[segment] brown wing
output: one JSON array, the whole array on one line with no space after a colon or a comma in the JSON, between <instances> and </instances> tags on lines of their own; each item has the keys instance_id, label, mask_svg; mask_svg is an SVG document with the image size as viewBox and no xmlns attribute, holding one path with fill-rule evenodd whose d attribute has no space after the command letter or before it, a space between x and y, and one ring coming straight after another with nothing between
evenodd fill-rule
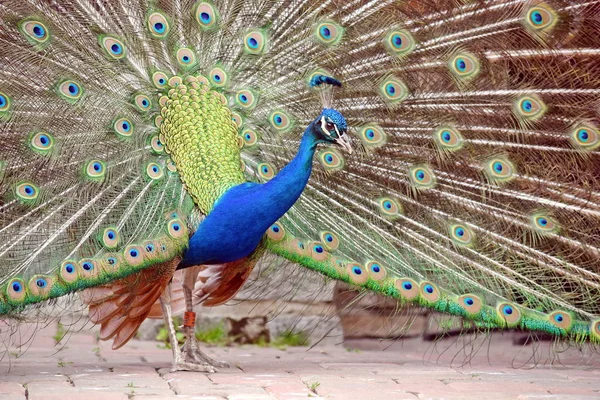
<instances>
[{"instance_id":1,"label":"brown wing","mask_svg":"<svg viewBox=\"0 0 600 400\"><path fill-rule=\"evenodd\" d=\"M107 340L114 338L112 348L117 349L123 346L134 336L142 322L147 318L155 304L169 283L181 258L177 257L170 261L159 264L106 285L85 290L81 292L81 297L84 302L89 305L89 314L91 322L101 325L100 339Z\"/></svg>"},{"instance_id":2,"label":"brown wing","mask_svg":"<svg viewBox=\"0 0 600 400\"><path fill-rule=\"evenodd\" d=\"M197 275L195 282L193 293L193 304L196 305L202 303L203 306L216 306L224 303L233 297L241 288L248 279L253 269L263 252L263 246L259 245L259 247L249 256L233 262L215 265L203 265L191 267ZM174 274L173 281L171 299L172 310L174 315L183 313L185 310L185 296L182 288L183 280L183 271L179 270ZM157 302L153 306L148 316L150 318L162 318L162 311L159 303Z\"/></svg>"}]
</instances>

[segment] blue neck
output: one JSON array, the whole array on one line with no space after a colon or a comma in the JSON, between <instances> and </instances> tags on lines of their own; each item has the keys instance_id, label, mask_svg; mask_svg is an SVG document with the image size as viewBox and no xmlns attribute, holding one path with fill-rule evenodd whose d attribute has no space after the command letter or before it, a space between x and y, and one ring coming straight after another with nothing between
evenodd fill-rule
<instances>
[{"instance_id":1,"label":"blue neck","mask_svg":"<svg viewBox=\"0 0 600 400\"><path fill-rule=\"evenodd\" d=\"M312 125L305 130L298 152L293 160L289 163L271 180L263 185L259 190L260 194L256 201L263 203L265 207L271 211L268 219L272 222L267 223L267 228L276 221L288 211L301 195L309 179L312 169L312 161L318 141L310 130Z\"/></svg>"},{"instance_id":2,"label":"blue neck","mask_svg":"<svg viewBox=\"0 0 600 400\"><path fill-rule=\"evenodd\" d=\"M207 217L203 220L190 240L189 247L180 268L202 264L215 264L235 261L247 256L255 250L267 229L290 209L303 192L311 173L314 152L319 141L312 132L312 122L306 129L297 154L293 160L268 182L263 184L247 183L233 187L223 194Z\"/></svg>"}]
</instances>

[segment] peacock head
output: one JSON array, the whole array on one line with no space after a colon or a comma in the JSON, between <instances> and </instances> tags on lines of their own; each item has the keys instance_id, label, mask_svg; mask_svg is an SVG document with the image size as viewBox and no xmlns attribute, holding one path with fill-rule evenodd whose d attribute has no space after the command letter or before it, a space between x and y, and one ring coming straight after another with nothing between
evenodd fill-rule
<instances>
[{"instance_id":1,"label":"peacock head","mask_svg":"<svg viewBox=\"0 0 600 400\"><path fill-rule=\"evenodd\" d=\"M325 108L317 119L313 123L313 131L317 138L318 142L333 143L339 145L345 149L348 153L352 154L352 149L349 137L347 133L348 126L346 120L340 112L331 108Z\"/></svg>"}]
</instances>

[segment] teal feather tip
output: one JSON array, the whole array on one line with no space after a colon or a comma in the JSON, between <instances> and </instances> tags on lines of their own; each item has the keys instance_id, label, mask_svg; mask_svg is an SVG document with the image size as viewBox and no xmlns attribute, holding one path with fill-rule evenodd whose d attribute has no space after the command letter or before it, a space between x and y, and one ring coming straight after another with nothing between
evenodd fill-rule
<instances>
[{"instance_id":1,"label":"teal feather tip","mask_svg":"<svg viewBox=\"0 0 600 400\"><path fill-rule=\"evenodd\" d=\"M328 85L340 87L342 86L342 83L338 80L330 76L321 75L317 74L312 77L310 81L309 85L311 88L316 87L322 85Z\"/></svg>"}]
</instances>

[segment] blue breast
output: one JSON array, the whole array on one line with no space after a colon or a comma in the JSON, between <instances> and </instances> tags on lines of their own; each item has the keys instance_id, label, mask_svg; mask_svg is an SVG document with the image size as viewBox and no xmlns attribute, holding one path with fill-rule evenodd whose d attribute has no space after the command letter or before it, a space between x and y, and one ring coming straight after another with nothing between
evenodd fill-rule
<instances>
[{"instance_id":1,"label":"blue breast","mask_svg":"<svg viewBox=\"0 0 600 400\"><path fill-rule=\"evenodd\" d=\"M201 223L190 240L189 247L179 268L203 264L215 264L231 262L247 256L255 250L267 229L287 212L300 196L305 187L311 172L312 160L317 142L308 130L304 136L297 155L283 170L267 183L245 183L231 188L219 199L210 213Z\"/></svg>"}]
</instances>

